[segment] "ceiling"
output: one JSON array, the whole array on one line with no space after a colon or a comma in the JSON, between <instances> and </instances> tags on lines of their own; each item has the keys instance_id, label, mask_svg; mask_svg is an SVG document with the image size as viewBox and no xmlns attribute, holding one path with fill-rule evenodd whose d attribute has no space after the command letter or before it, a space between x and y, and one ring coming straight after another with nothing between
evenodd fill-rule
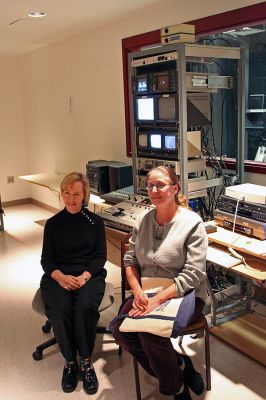
<instances>
[{"instance_id":1,"label":"ceiling","mask_svg":"<svg viewBox=\"0 0 266 400\"><path fill-rule=\"evenodd\" d=\"M66 39L72 36L78 35L105 25L111 24L127 18L141 13L150 7L164 2L164 0L91 0L0 0L0 55L17 55L32 51L40 47ZM27 13L38 11L47 13L47 16L43 18L30 18Z\"/></svg>"}]
</instances>

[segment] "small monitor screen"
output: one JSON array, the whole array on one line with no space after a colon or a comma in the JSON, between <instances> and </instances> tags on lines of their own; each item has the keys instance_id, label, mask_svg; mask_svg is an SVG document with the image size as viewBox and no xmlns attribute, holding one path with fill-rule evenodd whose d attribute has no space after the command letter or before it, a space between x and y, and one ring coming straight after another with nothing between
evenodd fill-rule
<instances>
[{"instance_id":1,"label":"small monitor screen","mask_svg":"<svg viewBox=\"0 0 266 400\"><path fill-rule=\"evenodd\" d=\"M160 134L150 134L150 147L154 149L161 149L162 147L162 139Z\"/></svg>"},{"instance_id":2,"label":"small monitor screen","mask_svg":"<svg viewBox=\"0 0 266 400\"><path fill-rule=\"evenodd\" d=\"M158 102L158 119L162 121L172 121L176 119L176 106L175 97L171 96L172 97L168 96L169 97L159 97Z\"/></svg>"},{"instance_id":3,"label":"small monitor screen","mask_svg":"<svg viewBox=\"0 0 266 400\"><path fill-rule=\"evenodd\" d=\"M169 91L169 75L167 74L161 74L157 76L157 90L168 91Z\"/></svg>"},{"instance_id":4,"label":"small monitor screen","mask_svg":"<svg viewBox=\"0 0 266 400\"><path fill-rule=\"evenodd\" d=\"M147 133L140 133L138 136L138 145L141 147L148 147L148 137Z\"/></svg>"},{"instance_id":5,"label":"small monitor screen","mask_svg":"<svg viewBox=\"0 0 266 400\"><path fill-rule=\"evenodd\" d=\"M147 92L148 88L148 86L147 77L143 77L141 78L137 78L137 91L138 93Z\"/></svg>"},{"instance_id":6,"label":"small monitor screen","mask_svg":"<svg viewBox=\"0 0 266 400\"><path fill-rule=\"evenodd\" d=\"M166 135L165 138L165 149L170 150L175 150L176 148L176 136L174 135Z\"/></svg>"},{"instance_id":7,"label":"small monitor screen","mask_svg":"<svg viewBox=\"0 0 266 400\"><path fill-rule=\"evenodd\" d=\"M147 121L145 120L153 121L154 119L154 99L152 98L138 98L137 101L137 117L138 121Z\"/></svg>"}]
</instances>

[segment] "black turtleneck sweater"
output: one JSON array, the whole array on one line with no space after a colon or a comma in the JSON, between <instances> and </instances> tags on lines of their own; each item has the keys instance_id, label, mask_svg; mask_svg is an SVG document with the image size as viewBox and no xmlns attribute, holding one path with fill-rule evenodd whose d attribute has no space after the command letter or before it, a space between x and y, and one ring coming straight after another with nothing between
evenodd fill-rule
<instances>
[{"instance_id":1,"label":"black turtleneck sweater","mask_svg":"<svg viewBox=\"0 0 266 400\"><path fill-rule=\"evenodd\" d=\"M102 219L97 215L84 208L79 212L75 214L71 214L65 208L47 221L44 230L43 248L41 258L41 264L46 275L50 276L53 271L57 269L61 270L64 274L68 274L78 276L86 270L93 276L97 275L103 270L106 259L106 245L104 225Z\"/></svg>"}]
</instances>

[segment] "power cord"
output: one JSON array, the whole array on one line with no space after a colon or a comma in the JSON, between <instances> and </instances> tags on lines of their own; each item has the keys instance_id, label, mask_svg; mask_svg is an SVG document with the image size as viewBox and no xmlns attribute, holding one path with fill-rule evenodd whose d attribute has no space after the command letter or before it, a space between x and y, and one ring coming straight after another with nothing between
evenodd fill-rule
<instances>
[{"instance_id":1,"label":"power cord","mask_svg":"<svg viewBox=\"0 0 266 400\"><path fill-rule=\"evenodd\" d=\"M240 254L231 247L239 237L239 234L229 245L228 247L228 251L235 257L241 260L242 264L243 262L244 267L250 270L254 270L254 268L250 265L247 262L245 257ZM235 231L235 225L237 213L239 202L240 200L244 200L244 196L242 196L237 199L236 210L235 210L233 226L232 232L234 233ZM264 264L263 261L262 263Z\"/></svg>"},{"instance_id":2,"label":"power cord","mask_svg":"<svg viewBox=\"0 0 266 400\"><path fill-rule=\"evenodd\" d=\"M228 249L228 251L235 257L241 260L241 261L245 267L249 269L253 269L246 261L244 256L241 255L231 247L240 236L239 235L229 244ZM240 200L244 200L244 196L239 196L241 197L238 197L235 211L234 218L233 227L232 231L234 234L235 230L235 226L237 214L239 202Z\"/></svg>"}]
</instances>

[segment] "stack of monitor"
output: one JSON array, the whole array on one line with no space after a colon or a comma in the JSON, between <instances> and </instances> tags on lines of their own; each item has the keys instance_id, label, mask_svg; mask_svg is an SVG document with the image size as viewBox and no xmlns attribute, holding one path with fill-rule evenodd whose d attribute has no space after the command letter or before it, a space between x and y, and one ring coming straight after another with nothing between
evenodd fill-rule
<instances>
[{"instance_id":1,"label":"stack of monitor","mask_svg":"<svg viewBox=\"0 0 266 400\"><path fill-rule=\"evenodd\" d=\"M150 65L146 74L143 73L144 67L142 67L139 74L137 73L133 80L134 106L134 119L136 130L136 148L138 157L150 157L170 159L178 160L179 135L179 101L177 92L176 71L165 65L164 68L169 68L169 71L154 71ZM187 127L189 132L195 131L196 143L198 140L198 133L202 127L210 125L210 101L208 93L188 93L187 98ZM194 144L193 135L190 135L190 139ZM199 155L193 153L191 157Z\"/></svg>"}]
</instances>

